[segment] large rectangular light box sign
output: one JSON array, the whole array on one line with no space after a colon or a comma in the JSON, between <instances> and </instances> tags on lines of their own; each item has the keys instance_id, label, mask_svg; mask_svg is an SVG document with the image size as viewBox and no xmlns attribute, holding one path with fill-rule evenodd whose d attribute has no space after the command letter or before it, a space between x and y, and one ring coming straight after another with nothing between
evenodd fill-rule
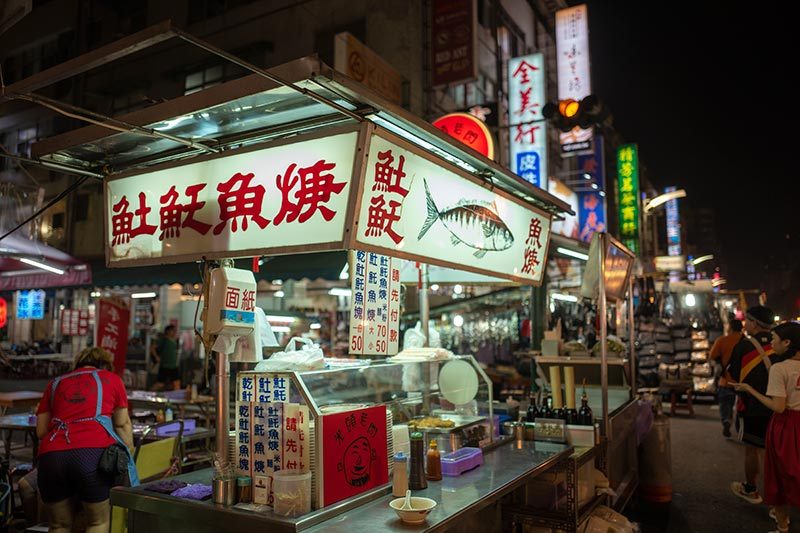
<instances>
[{"instance_id":1,"label":"large rectangular light box sign","mask_svg":"<svg viewBox=\"0 0 800 533\"><path fill-rule=\"evenodd\" d=\"M105 200L107 263L112 266L166 263L197 260L207 257L240 257L263 254L268 251L329 243L339 243L331 249L341 249L348 207L358 132L350 131L322 137L290 140L283 144L213 156L196 163L176 165L146 173L106 181Z\"/></svg>"},{"instance_id":2,"label":"large rectangular light box sign","mask_svg":"<svg viewBox=\"0 0 800 533\"><path fill-rule=\"evenodd\" d=\"M389 135L372 135L358 217L354 248L370 249L396 257L427 262L489 275L498 275L522 283L536 285L541 283L546 262L550 236L551 216L524 204L497 190L493 191L478 182L412 151L410 145Z\"/></svg>"},{"instance_id":3,"label":"large rectangular light box sign","mask_svg":"<svg viewBox=\"0 0 800 533\"><path fill-rule=\"evenodd\" d=\"M558 84L558 96L560 100L571 99L578 101L591 94L591 83L588 20L588 11L586 4L556 11L556 37ZM584 129L576 127L572 131L560 133L560 140L563 156L591 150L593 135L593 129Z\"/></svg>"},{"instance_id":4,"label":"large rectangular light box sign","mask_svg":"<svg viewBox=\"0 0 800 533\"><path fill-rule=\"evenodd\" d=\"M619 227L620 238L623 244L635 254L639 252L639 220L640 216L639 199L638 154L638 146L634 144L620 145L617 151L618 195Z\"/></svg>"},{"instance_id":5,"label":"large rectangular light box sign","mask_svg":"<svg viewBox=\"0 0 800 533\"><path fill-rule=\"evenodd\" d=\"M547 124L542 115L542 109L545 104L545 72L544 57L541 52L508 60L510 148L510 160L513 172L539 188L548 189L547 140Z\"/></svg>"}]
</instances>

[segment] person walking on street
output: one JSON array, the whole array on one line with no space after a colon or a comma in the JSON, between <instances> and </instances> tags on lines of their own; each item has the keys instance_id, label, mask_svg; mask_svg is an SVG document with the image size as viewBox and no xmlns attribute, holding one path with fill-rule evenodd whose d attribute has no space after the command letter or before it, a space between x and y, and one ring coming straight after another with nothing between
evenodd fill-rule
<instances>
[{"instance_id":1,"label":"person walking on street","mask_svg":"<svg viewBox=\"0 0 800 533\"><path fill-rule=\"evenodd\" d=\"M167 325L163 334L151 348L151 354L159 366L158 373L157 382L164 384L165 387L176 390L180 388L180 378L179 369L178 350L177 329L175 325Z\"/></svg>"},{"instance_id":2,"label":"person walking on street","mask_svg":"<svg viewBox=\"0 0 800 533\"><path fill-rule=\"evenodd\" d=\"M734 319L729 322L730 332L716 340L711 349L710 354L710 360L719 362L723 370L719 380L718 389L718 400L723 428L723 435L726 437L731 437L731 433L730 428L733 415L733 409L736 399L736 393L727 385L730 378L729 373L725 370L729 364L733 350L737 343L742 339L743 335L742 331L743 325L741 321Z\"/></svg>"},{"instance_id":3,"label":"person walking on street","mask_svg":"<svg viewBox=\"0 0 800 533\"><path fill-rule=\"evenodd\" d=\"M127 394L121 378L113 372L113 355L101 348L95 347L83 350L75 357L73 371L55 379L48 384L38 408L36 432L40 442L38 457L38 486L49 517L49 532L66 533L71 531L74 517L73 499L80 500L86 515L86 533L106 533L109 529L111 508L108 495L116 479L101 469L101 458L111 446L119 445L127 456L128 478L132 486L139 483L131 453L133 446L132 424L128 412Z\"/></svg>"},{"instance_id":4,"label":"person walking on street","mask_svg":"<svg viewBox=\"0 0 800 533\"><path fill-rule=\"evenodd\" d=\"M789 506L800 507L800 414L800 323L788 322L774 327L772 334L772 346L775 353L789 358L772 366L769 373L769 381L765 396L746 383L733 385L737 390L751 395L762 404L774 412L768 428L765 451L764 486L764 501L774 507L778 528L776 533L788 532L789 520Z\"/></svg>"},{"instance_id":5,"label":"person walking on street","mask_svg":"<svg viewBox=\"0 0 800 533\"><path fill-rule=\"evenodd\" d=\"M728 367L731 383L747 384L755 391L765 395L767 389L770 367L784 358L774 353L771 344L771 328L775 319L772 310L764 306L755 306L747 310L744 326L747 336L741 339L734 347ZM745 446L745 482L732 482L731 489L735 495L753 504L760 504L763 500L757 489L757 484L768 425L772 412L765 406L746 393L739 393L736 406L741 422L741 439Z\"/></svg>"}]
</instances>

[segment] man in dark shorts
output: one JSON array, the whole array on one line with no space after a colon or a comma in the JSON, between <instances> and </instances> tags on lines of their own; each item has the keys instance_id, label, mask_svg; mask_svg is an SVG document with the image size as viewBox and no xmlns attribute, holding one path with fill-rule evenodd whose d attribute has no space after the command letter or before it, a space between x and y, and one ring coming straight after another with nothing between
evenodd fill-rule
<instances>
[{"instance_id":1,"label":"man in dark shorts","mask_svg":"<svg viewBox=\"0 0 800 533\"><path fill-rule=\"evenodd\" d=\"M153 357L159 366L157 382L162 383L168 388L180 388L180 378L178 364L178 351L177 330L174 325L170 325L165 328L164 333L153 345L151 351Z\"/></svg>"},{"instance_id":2,"label":"man in dark shorts","mask_svg":"<svg viewBox=\"0 0 800 533\"><path fill-rule=\"evenodd\" d=\"M774 315L771 309L763 306L756 306L747 310L744 326L747 336L742 338L733 349L727 370L733 382L746 383L762 394L766 393L771 365L781 361L782 357L774 354L771 344L771 328L774 322ZM757 484L768 425L772 412L751 396L739 393L736 407L741 422L742 441L745 445L745 482L732 482L731 488L735 495L753 504L759 504L763 501L757 489Z\"/></svg>"}]
</instances>

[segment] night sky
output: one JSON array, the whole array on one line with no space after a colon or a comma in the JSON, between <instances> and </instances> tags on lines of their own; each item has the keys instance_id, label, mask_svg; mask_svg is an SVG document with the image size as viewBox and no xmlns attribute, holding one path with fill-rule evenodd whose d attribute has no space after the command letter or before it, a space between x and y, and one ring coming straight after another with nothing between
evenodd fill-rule
<instances>
[{"instance_id":1,"label":"night sky","mask_svg":"<svg viewBox=\"0 0 800 533\"><path fill-rule=\"evenodd\" d=\"M649 2L622 0L588 0L593 90L607 103L614 117L614 126L627 142L638 142L641 162L649 169L652 183L660 189L670 185L686 188L688 206L713 208L727 270L721 274L729 280L728 289L760 288L768 291L768 304L779 313L800 315L800 230L800 187L795 159L800 149L796 133L800 101L793 81L798 65L795 18L773 5L729 2Z\"/></svg>"}]
</instances>

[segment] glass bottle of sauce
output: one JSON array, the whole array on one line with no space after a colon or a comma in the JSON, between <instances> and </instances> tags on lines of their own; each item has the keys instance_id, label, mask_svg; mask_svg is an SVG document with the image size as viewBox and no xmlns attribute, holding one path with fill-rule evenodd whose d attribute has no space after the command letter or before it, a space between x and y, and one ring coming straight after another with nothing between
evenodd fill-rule
<instances>
[{"instance_id":1,"label":"glass bottle of sauce","mask_svg":"<svg viewBox=\"0 0 800 533\"><path fill-rule=\"evenodd\" d=\"M427 480L437 481L442 479L441 457L436 440L432 439L429 446L429 450L427 452Z\"/></svg>"},{"instance_id":2,"label":"glass bottle of sauce","mask_svg":"<svg viewBox=\"0 0 800 533\"><path fill-rule=\"evenodd\" d=\"M424 438L422 432L416 431L410 434L410 446L411 450L410 465L410 470L408 488L411 490L422 490L427 488L427 482L425 472L425 461L426 459Z\"/></svg>"},{"instance_id":3,"label":"glass bottle of sauce","mask_svg":"<svg viewBox=\"0 0 800 533\"><path fill-rule=\"evenodd\" d=\"M589 406L588 401L588 397L584 388L581 399L581 406L578 412L578 425L594 426L594 419L592 410Z\"/></svg>"}]
</instances>

